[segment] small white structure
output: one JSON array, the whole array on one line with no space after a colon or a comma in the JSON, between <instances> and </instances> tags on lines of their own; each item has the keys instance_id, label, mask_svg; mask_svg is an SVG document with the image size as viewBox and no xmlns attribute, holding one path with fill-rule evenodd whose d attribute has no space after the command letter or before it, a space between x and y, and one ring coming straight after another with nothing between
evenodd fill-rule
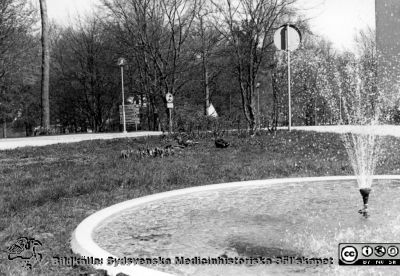
<instances>
[{"instance_id":1,"label":"small white structure","mask_svg":"<svg viewBox=\"0 0 400 276\"><path fill-rule=\"evenodd\" d=\"M207 116L211 116L215 118L219 116L218 115L213 105L210 103L209 107L207 107L206 114L207 112Z\"/></svg>"}]
</instances>

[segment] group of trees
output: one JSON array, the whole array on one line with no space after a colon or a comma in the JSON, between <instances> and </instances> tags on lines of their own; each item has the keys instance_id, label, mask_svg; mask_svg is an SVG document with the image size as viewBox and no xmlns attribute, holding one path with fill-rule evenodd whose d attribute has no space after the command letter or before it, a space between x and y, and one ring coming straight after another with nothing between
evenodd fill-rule
<instances>
[{"instance_id":1,"label":"group of trees","mask_svg":"<svg viewBox=\"0 0 400 276\"><path fill-rule=\"evenodd\" d=\"M316 36L305 34L301 49L293 53L292 64L292 81L294 113L293 117L295 124L302 125L337 124L362 124L380 121L397 121L393 113L397 102L396 97L387 100L383 86L390 86L391 91L397 91L392 80L385 77L384 67L378 65L379 59L375 43L375 33L373 29L361 30L354 40L358 45L356 53L350 52L339 52L334 49L331 42ZM278 56L277 66L273 74L274 94L273 92L274 109L278 110L273 113L273 121L275 126L280 120L287 121L287 95L286 91L287 79L287 67L284 56ZM378 67L380 71L378 78Z\"/></svg>"},{"instance_id":2,"label":"group of trees","mask_svg":"<svg viewBox=\"0 0 400 276\"><path fill-rule=\"evenodd\" d=\"M22 0L5 0L0 2L0 119L3 124L4 136L7 122L15 122L17 118L22 118L22 113L31 114L18 122L26 125L32 124L39 119L37 115L40 111L40 93L36 84L40 77L38 70L40 65L39 54L40 49L38 43L37 37L33 34L35 30L31 27L37 22L35 11Z\"/></svg>"},{"instance_id":3,"label":"group of trees","mask_svg":"<svg viewBox=\"0 0 400 276\"><path fill-rule=\"evenodd\" d=\"M0 24L0 114L5 122L23 123L28 135L38 123L48 128L46 116L46 102L46 74L47 66L39 67L50 59L46 55L46 48L51 58L49 76L49 101L51 124L72 132L90 129L97 132L115 129L119 127L120 73L116 60L123 56L129 61L125 73L127 97L131 97L143 106L142 127L150 129L166 128L168 120L164 94L170 93L175 96L174 116L176 125L191 120L195 123L203 118L212 102L221 118L244 123L252 134L261 125L271 127L287 124L287 71L286 54L277 50L273 44L273 35L276 29L288 21L295 22L303 34L303 42L300 48L293 53L292 72L294 123L307 125L346 122L350 123L348 114L355 111L351 101L359 91L376 93L376 52L373 33L359 35L360 54L338 53L329 42L313 34L306 22L298 14L294 4L297 0L102 0L102 4L97 13L75 20L74 26L62 27L53 23L43 26L41 33L31 28L38 19L34 10L23 1L7 0L9 9L0 9L0 19L8 24ZM40 46L40 33L47 35ZM261 91L262 98L260 107L258 95Z\"/></svg>"}]
</instances>

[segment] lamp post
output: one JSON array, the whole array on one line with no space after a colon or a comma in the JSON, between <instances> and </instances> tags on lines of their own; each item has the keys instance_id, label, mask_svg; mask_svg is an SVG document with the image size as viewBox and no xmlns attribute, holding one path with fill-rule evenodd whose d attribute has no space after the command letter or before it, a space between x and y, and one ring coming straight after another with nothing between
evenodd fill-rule
<instances>
[{"instance_id":1,"label":"lamp post","mask_svg":"<svg viewBox=\"0 0 400 276\"><path fill-rule=\"evenodd\" d=\"M258 126L261 130L261 125L260 110L260 106L259 91L260 83L258 82L256 83L257 95L257 104L258 120Z\"/></svg>"},{"instance_id":2,"label":"lamp post","mask_svg":"<svg viewBox=\"0 0 400 276\"><path fill-rule=\"evenodd\" d=\"M118 66L120 66L121 72L121 83L122 101L122 106L123 124L123 133L125 134L127 133L126 128L126 122L125 109L124 92L124 67L126 64L126 60L123 58L119 58L118 61Z\"/></svg>"}]
</instances>

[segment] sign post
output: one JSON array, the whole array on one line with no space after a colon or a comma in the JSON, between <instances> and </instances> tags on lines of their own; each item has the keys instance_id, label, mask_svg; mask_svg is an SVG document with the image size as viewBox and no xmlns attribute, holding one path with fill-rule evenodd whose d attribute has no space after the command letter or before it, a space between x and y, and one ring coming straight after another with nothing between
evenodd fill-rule
<instances>
[{"instance_id":1,"label":"sign post","mask_svg":"<svg viewBox=\"0 0 400 276\"><path fill-rule=\"evenodd\" d=\"M289 48L290 32L288 31L289 29L289 24L287 24L286 29L286 37L287 35L286 42L287 57L288 71L288 130L291 131L291 117L292 119L291 112L291 88L290 63L290 52Z\"/></svg>"},{"instance_id":2,"label":"sign post","mask_svg":"<svg viewBox=\"0 0 400 276\"><path fill-rule=\"evenodd\" d=\"M291 127L292 123L291 121L292 117L291 110L291 86L290 61L291 63L290 56L290 51L296 50L299 46L301 42L301 34L297 27L291 24L287 23L279 28L274 35L274 43L276 47L280 50L286 50L287 54L288 74L288 130L291 131Z\"/></svg>"},{"instance_id":3,"label":"sign post","mask_svg":"<svg viewBox=\"0 0 400 276\"><path fill-rule=\"evenodd\" d=\"M166 96L167 107L169 111L169 132L172 133L173 126L172 117L172 110L174 106L173 103L173 95L171 93L167 93Z\"/></svg>"},{"instance_id":4,"label":"sign post","mask_svg":"<svg viewBox=\"0 0 400 276\"><path fill-rule=\"evenodd\" d=\"M126 123L125 110L124 93L124 67L126 64L126 60L123 58L119 58L118 61L118 65L120 66L121 70L121 83L122 101L122 106L123 124L123 133L125 134L127 133L126 128Z\"/></svg>"}]
</instances>

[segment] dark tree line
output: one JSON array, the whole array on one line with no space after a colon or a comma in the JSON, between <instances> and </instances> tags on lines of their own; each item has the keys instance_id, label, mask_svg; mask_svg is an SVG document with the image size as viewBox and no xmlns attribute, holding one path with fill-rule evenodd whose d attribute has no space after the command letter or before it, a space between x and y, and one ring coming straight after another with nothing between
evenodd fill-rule
<instances>
[{"instance_id":1,"label":"dark tree line","mask_svg":"<svg viewBox=\"0 0 400 276\"><path fill-rule=\"evenodd\" d=\"M37 112L39 112L40 94L37 93L38 68L37 63L39 56L39 50L37 37L32 34L35 30L31 27L37 22L35 10L22 0L2 0L0 3L0 117L3 127L3 136L7 137L7 125L17 121L17 123L29 129L31 124L38 119ZM29 117L24 115L29 113Z\"/></svg>"}]
</instances>

